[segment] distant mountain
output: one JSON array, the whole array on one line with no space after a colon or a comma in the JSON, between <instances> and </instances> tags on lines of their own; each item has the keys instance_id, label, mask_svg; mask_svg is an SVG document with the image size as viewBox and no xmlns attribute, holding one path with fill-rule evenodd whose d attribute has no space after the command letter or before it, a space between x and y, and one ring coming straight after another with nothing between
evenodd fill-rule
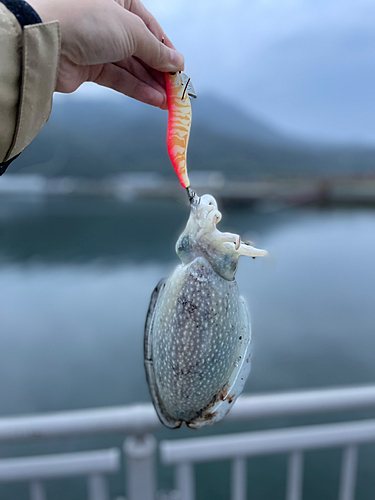
<instances>
[{"instance_id":1,"label":"distant mountain","mask_svg":"<svg viewBox=\"0 0 375 500\"><path fill-rule=\"evenodd\" d=\"M75 176L96 178L129 171L151 171L174 176L166 148L167 112L147 106L119 95L105 101L91 102L68 98L55 102L50 120L30 146L25 151L9 168L10 172L39 173L49 176ZM221 171L231 175L254 177L296 175L366 173L375 169L375 150L357 147L343 147L311 145L293 140L265 123L214 97L203 95L193 102L193 121L188 156L190 171L209 170Z\"/></svg>"},{"instance_id":2,"label":"distant mountain","mask_svg":"<svg viewBox=\"0 0 375 500\"><path fill-rule=\"evenodd\" d=\"M262 121L262 120L251 116L229 103L210 95L204 95L200 98L194 100L192 105L193 109L194 124L198 123L200 128L205 128L217 134L249 140L267 144L276 144L288 140L283 134Z\"/></svg>"}]
</instances>

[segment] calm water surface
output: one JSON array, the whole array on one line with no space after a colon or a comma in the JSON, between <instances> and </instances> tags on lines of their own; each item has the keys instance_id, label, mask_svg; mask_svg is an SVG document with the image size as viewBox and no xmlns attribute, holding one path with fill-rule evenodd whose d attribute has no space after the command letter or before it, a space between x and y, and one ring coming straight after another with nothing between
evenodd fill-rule
<instances>
[{"instance_id":1,"label":"calm water surface","mask_svg":"<svg viewBox=\"0 0 375 500\"><path fill-rule=\"evenodd\" d=\"M112 201L75 199L3 198L0 204L0 415L9 415L124 404L150 400L143 370L143 328L150 295L160 278L167 276L178 262L173 246L188 214L184 204L139 202L127 204ZM249 393L375 382L375 264L375 210L331 210L305 209L289 211L241 210L232 208L224 212L222 229L239 232L270 252L269 259L242 259L237 277L240 289L247 300L252 315L254 356L251 375L244 390ZM324 499L336 498L341 454L334 450L310 453L306 455L305 499ZM249 459L249 494L252 499L280 499L284 497L286 458L282 457ZM100 438L1 446L0 457L121 445L119 435ZM227 499L229 494L229 468L227 462L204 465L197 470L199 500ZM237 425L219 424L215 428L201 431L201 435L334 420L340 418L374 417L372 411L352 414L317 416L294 419L288 418ZM374 447L366 446L361 451L358 498L372 499L375 485L371 468L375 460ZM48 482L49 493L55 500L83 498L86 484L82 481ZM0 499L27 499L26 485L0 487ZM187 429L172 431L166 429L158 432L158 438L197 436L197 432ZM162 469L159 487L172 487L172 471ZM114 497L122 491L121 477L111 481L111 492Z\"/></svg>"}]
</instances>

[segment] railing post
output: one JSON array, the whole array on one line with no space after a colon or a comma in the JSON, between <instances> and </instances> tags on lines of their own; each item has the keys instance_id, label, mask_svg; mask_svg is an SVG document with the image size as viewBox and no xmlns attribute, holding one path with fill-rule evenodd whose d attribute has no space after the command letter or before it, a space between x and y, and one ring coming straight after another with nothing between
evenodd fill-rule
<instances>
[{"instance_id":1,"label":"railing post","mask_svg":"<svg viewBox=\"0 0 375 500\"><path fill-rule=\"evenodd\" d=\"M231 484L231 500L246 500L247 494L247 480L246 461L246 457L237 457L232 461Z\"/></svg>"},{"instance_id":2,"label":"railing post","mask_svg":"<svg viewBox=\"0 0 375 500\"><path fill-rule=\"evenodd\" d=\"M286 500L302 500L303 478L303 451L294 451L290 454L288 464L287 487Z\"/></svg>"},{"instance_id":3,"label":"railing post","mask_svg":"<svg viewBox=\"0 0 375 500\"><path fill-rule=\"evenodd\" d=\"M339 500L354 500L355 496L356 477L357 473L358 451L358 445L351 445L344 449L342 462L340 483Z\"/></svg>"},{"instance_id":4,"label":"railing post","mask_svg":"<svg viewBox=\"0 0 375 500\"><path fill-rule=\"evenodd\" d=\"M88 500L109 500L109 495L108 486L106 480L103 475L97 474L88 476Z\"/></svg>"},{"instance_id":5,"label":"railing post","mask_svg":"<svg viewBox=\"0 0 375 500\"><path fill-rule=\"evenodd\" d=\"M126 439L123 447L126 458L126 482L127 500L155 500L156 486L155 473L156 475L155 464L156 440L153 435L148 434L140 436L130 436Z\"/></svg>"},{"instance_id":6,"label":"railing post","mask_svg":"<svg viewBox=\"0 0 375 500\"><path fill-rule=\"evenodd\" d=\"M195 482L193 464L189 463L181 463L176 466L176 480L175 489L179 492L181 500L195 500Z\"/></svg>"},{"instance_id":7,"label":"railing post","mask_svg":"<svg viewBox=\"0 0 375 500\"><path fill-rule=\"evenodd\" d=\"M29 488L30 496L30 500L46 500L46 496L44 486L41 481L32 481L30 484Z\"/></svg>"}]
</instances>

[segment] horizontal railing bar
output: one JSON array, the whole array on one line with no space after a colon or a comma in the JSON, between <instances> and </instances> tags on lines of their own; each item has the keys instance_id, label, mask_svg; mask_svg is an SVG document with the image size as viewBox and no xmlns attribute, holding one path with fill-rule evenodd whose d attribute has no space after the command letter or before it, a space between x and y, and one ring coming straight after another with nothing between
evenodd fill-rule
<instances>
[{"instance_id":1,"label":"horizontal railing bar","mask_svg":"<svg viewBox=\"0 0 375 500\"><path fill-rule=\"evenodd\" d=\"M330 447L354 444L365 442L375 441L375 419L354 422L319 425L273 430L217 436L166 441L160 442L160 450L161 458L164 464L175 464L181 461L188 462L201 462L235 458L241 456L251 456Z\"/></svg>"},{"instance_id":2,"label":"horizontal railing bar","mask_svg":"<svg viewBox=\"0 0 375 500\"><path fill-rule=\"evenodd\" d=\"M0 418L0 442L30 439L40 439L90 435L106 433L141 434L157 430L161 425L151 404L139 404L119 407L70 411L38 415ZM229 422L251 419L354 409L375 407L375 385L300 391L240 396L225 420Z\"/></svg>"},{"instance_id":3,"label":"horizontal railing bar","mask_svg":"<svg viewBox=\"0 0 375 500\"><path fill-rule=\"evenodd\" d=\"M120 468L120 450L114 448L105 450L51 455L35 456L24 458L18 458L4 459L0 460L0 483L16 481L42 480L52 478L79 476L85 476L118 472Z\"/></svg>"},{"instance_id":4,"label":"horizontal railing bar","mask_svg":"<svg viewBox=\"0 0 375 500\"><path fill-rule=\"evenodd\" d=\"M364 385L339 388L332 388L265 394L246 396L240 396L234 407L226 418L226 422L248 419L252 419L270 417L278 417L288 415L294 415L335 411L375 407L375 385Z\"/></svg>"},{"instance_id":5,"label":"horizontal railing bar","mask_svg":"<svg viewBox=\"0 0 375 500\"><path fill-rule=\"evenodd\" d=\"M151 404L139 404L137 405L81 410L26 416L0 418L0 442L33 439L46 439L73 436L81 436L108 433L141 434L154 431L159 428L161 424Z\"/></svg>"}]
</instances>

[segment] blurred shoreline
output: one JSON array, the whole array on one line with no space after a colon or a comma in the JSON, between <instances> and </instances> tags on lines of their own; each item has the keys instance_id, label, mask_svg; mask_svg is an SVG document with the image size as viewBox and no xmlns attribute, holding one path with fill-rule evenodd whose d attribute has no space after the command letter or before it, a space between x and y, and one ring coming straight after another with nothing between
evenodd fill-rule
<instances>
[{"instance_id":1,"label":"blurred shoreline","mask_svg":"<svg viewBox=\"0 0 375 500\"><path fill-rule=\"evenodd\" d=\"M190 176L192 187L200 194L207 192L215 196L224 204L244 207L259 203L278 204L286 206L315 205L329 204L338 205L371 206L375 205L375 174L340 175L333 175L269 177L262 180L256 180L209 171L210 172L198 172ZM34 197L57 196L71 197L79 196L111 198L126 202L145 199L181 199L183 191L176 180L151 172L128 172L123 174L94 179L71 177L58 177L50 178L37 174L6 174L0 180L0 197L5 195L15 197L29 195Z\"/></svg>"}]
</instances>

